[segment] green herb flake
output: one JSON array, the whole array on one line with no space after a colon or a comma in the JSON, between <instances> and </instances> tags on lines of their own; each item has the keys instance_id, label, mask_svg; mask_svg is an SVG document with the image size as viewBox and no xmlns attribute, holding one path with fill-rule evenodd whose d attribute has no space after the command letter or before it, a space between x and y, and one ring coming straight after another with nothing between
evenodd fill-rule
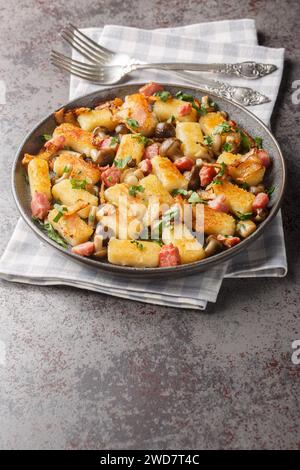
<instances>
[{"instance_id":1,"label":"green herb flake","mask_svg":"<svg viewBox=\"0 0 300 470\"><path fill-rule=\"evenodd\" d=\"M226 152L231 152L233 147L232 146L230 143L226 142L223 147L223 150Z\"/></svg>"},{"instance_id":2,"label":"green herb flake","mask_svg":"<svg viewBox=\"0 0 300 470\"><path fill-rule=\"evenodd\" d=\"M254 137L254 138L257 148L262 149L263 147L263 139L260 137Z\"/></svg>"},{"instance_id":3,"label":"green herb flake","mask_svg":"<svg viewBox=\"0 0 300 470\"><path fill-rule=\"evenodd\" d=\"M74 189L86 189L88 182L86 179L80 180L72 178L71 180L70 178L71 185L73 190Z\"/></svg>"},{"instance_id":4,"label":"green herb flake","mask_svg":"<svg viewBox=\"0 0 300 470\"><path fill-rule=\"evenodd\" d=\"M129 118L127 118L126 121L129 127L133 129L137 129L139 126L139 124L137 120Z\"/></svg>"},{"instance_id":5,"label":"green herb flake","mask_svg":"<svg viewBox=\"0 0 300 470\"><path fill-rule=\"evenodd\" d=\"M213 144L213 140L211 136L208 135L204 137L204 144L208 146L211 146Z\"/></svg>"},{"instance_id":6,"label":"green herb flake","mask_svg":"<svg viewBox=\"0 0 300 470\"><path fill-rule=\"evenodd\" d=\"M141 251L145 249L145 246L143 244L136 240L131 240L131 243L136 245L138 249L142 250Z\"/></svg>"},{"instance_id":7,"label":"green herb flake","mask_svg":"<svg viewBox=\"0 0 300 470\"><path fill-rule=\"evenodd\" d=\"M214 179L211 184L217 185L221 185L222 184L222 180L218 179Z\"/></svg>"},{"instance_id":8,"label":"green herb flake","mask_svg":"<svg viewBox=\"0 0 300 470\"><path fill-rule=\"evenodd\" d=\"M185 93L181 91L180 91L178 92L177 92L175 96L176 96L176 98L180 100L189 102L193 103L194 101L194 97L192 95Z\"/></svg>"},{"instance_id":9,"label":"green herb flake","mask_svg":"<svg viewBox=\"0 0 300 470\"><path fill-rule=\"evenodd\" d=\"M149 145L151 143L151 139L149 139L141 134L139 133L135 133L137 134L133 134L132 137L137 139L138 142L143 144L145 146Z\"/></svg>"},{"instance_id":10,"label":"green herb flake","mask_svg":"<svg viewBox=\"0 0 300 470\"><path fill-rule=\"evenodd\" d=\"M160 97L158 98L164 102L165 102L171 97L171 93L167 91L159 91L154 94L154 96Z\"/></svg>"},{"instance_id":11,"label":"green herb flake","mask_svg":"<svg viewBox=\"0 0 300 470\"><path fill-rule=\"evenodd\" d=\"M112 147L120 143L119 142L119 141L117 137L116 136L112 136L111 139L110 143L110 147Z\"/></svg>"},{"instance_id":12,"label":"green herb flake","mask_svg":"<svg viewBox=\"0 0 300 470\"><path fill-rule=\"evenodd\" d=\"M218 174L217 175L218 178L224 176L224 175L226 171L227 165L223 162L221 162L221 168Z\"/></svg>"},{"instance_id":13,"label":"green herb flake","mask_svg":"<svg viewBox=\"0 0 300 470\"><path fill-rule=\"evenodd\" d=\"M236 214L238 219L242 221L251 219L253 217L253 213L251 212L245 213L237 212Z\"/></svg>"},{"instance_id":14,"label":"green herb flake","mask_svg":"<svg viewBox=\"0 0 300 470\"><path fill-rule=\"evenodd\" d=\"M114 162L115 167L120 169L124 169L129 162L130 160L131 162L132 158L131 156L127 156L121 159L115 159Z\"/></svg>"},{"instance_id":15,"label":"green herb flake","mask_svg":"<svg viewBox=\"0 0 300 470\"><path fill-rule=\"evenodd\" d=\"M41 136L42 138L45 142L50 140L52 139L52 135L50 134L44 134Z\"/></svg>"},{"instance_id":16,"label":"green herb flake","mask_svg":"<svg viewBox=\"0 0 300 470\"><path fill-rule=\"evenodd\" d=\"M57 223L64 214L64 212L67 212L67 208L62 206L58 204L54 204L54 208L56 209L58 213L57 214L53 220L53 222Z\"/></svg>"},{"instance_id":17,"label":"green herb flake","mask_svg":"<svg viewBox=\"0 0 300 470\"><path fill-rule=\"evenodd\" d=\"M212 133L215 134L220 134L227 133L233 131L233 129L231 125L227 122L225 121L219 124L214 128Z\"/></svg>"},{"instance_id":18,"label":"green herb flake","mask_svg":"<svg viewBox=\"0 0 300 470\"><path fill-rule=\"evenodd\" d=\"M140 185L132 185L131 187L130 185L129 191L129 195L130 195L134 197L136 196L137 192L144 192L144 187Z\"/></svg>"},{"instance_id":19,"label":"green herb flake","mask_svg":"<svg viewBox=\"0 0 300 470\"><path fill-rule=\"evenodd\" d=\"M67 248L67 244L54 229L51 224L47 221L44 222L39 219L33 216L33 220L38 223L43 231L47 234L49 238L64 248Z\"/></svg>"},{"instance_id":20,"label":"green herb flake","mask_svg":"<svg viewBox=\"0 0 300 470\"><path fill-rule=\"evenodd\" d=\"M188 202L193 204L194 203L201 203L207 205L207 202L202 199L198 194L197 192L193 192L190 197L189 196Z\"/></svg>"},{"instance_id":21,"label":"green herb flake","mask_svg":"<svg viewBox=\"0 0 300 470\"><path fill-rule=\"evenodd\" d=\"M174 189L172 192L172 196L180 195L184 196L187 196L189 192L186 190L182 188L177 188L179 189Z\"/></svg>"},{"instance_id":22,"label":"green herb flake","mask_svg":"<svg viewBox=\"0 0 300 470\"><path fill-rule=\"evenodd\" d=\"M64 174L65 173L69 173L71 170L71 168L67 165L65 166L64 167L62 173Z\"/></svg>"},{"instance_id":23,"label":"green herb flake","mask_svg":"<svg viewBox=\"0 0 300 470\"><path fill-rule=\"evenodd\" d=\"M271 186L270 188L266 189L265 193L266 191L266 193L269 197L273 194L275 190L275 186Z\"/></svg>"},{"instance_id":24,"label":"green herb flake","mask_svg":"<svg viewBox=\"0 0 300 470\"><path fill-rule=\"evenodd\" d=\"M245 133L241 132L240 131L241 139L241 145L243 150L247 152L248 151L249 151L251 147L250 144L249 140Z\"/></svg>"}]
</instances>

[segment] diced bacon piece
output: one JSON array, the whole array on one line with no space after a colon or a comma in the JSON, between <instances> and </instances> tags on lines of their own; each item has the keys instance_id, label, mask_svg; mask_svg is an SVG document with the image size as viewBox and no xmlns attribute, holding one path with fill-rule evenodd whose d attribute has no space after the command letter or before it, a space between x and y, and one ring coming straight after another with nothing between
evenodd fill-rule
<instances>
[{"instance_id":1,"label":"diced bacon piece","mask_svg":"<svg viewBox=\"0 0 300 470\"><path fill-rule=\"evenodd\" d=\"M182 117L186 115L190 114L190 113L192 109L192 104L190 103L184 103L179 109L178 114L181 118Z\"/></svg>"},{"instance_id":2,"label":"diced bacon piece","mask_svg":"<svg viewBox=\"0 0 300 470\"><path fill-rule=\"evenodd\" d=\"M185 171L190 171L192 168L194 164L194 160L190 158L186 157L182 157L175 160L174 164L178 169L178 170L182 172Z\"/></svg>"},{"instance_id":3,"label":"diced bacon piece","mask_svg":"<svg viewBox=\"0 0 300 470\"><path fill-rule=\"evenodd\" d=\"M71 249L72 253L74 253L81 256L90 256L94 253L95 247L93 242L88 242L90 241L83 243L76 246L75 246Z\"/></svg>"},{"instance_id":4,"label":"diced bacon piece","mask_svg":"<svg viewBox=\"0 0 300 470\"><path fill-rule=\"evenodd\" d=\"M208 205L213 209L217 211L219 211L227 213L229 212L229 208L227 204L226 203L226 199L224 194L217 196L216 198L208 202Z\"/></svg>"},{"instance_id":5,"label":"diced bacon piece","mask_svg":"<svg viewBox=\"0 0 300 470\"><path fill-rule=\"evenodd\" d=\"M40 219L44 219L47 215L51 207L47 197L44 193L35 192L31 202L31 207L32 215Z\"/></svg>"},{"instance_id":6,"label":"diced bacon piece","mask_svg":"<svg viewBox=\"0 0 300 470\"><path fill-rule=\"evenodd\" d=\"M113 167L109 167L108 169L101 173L101 180L104 182L105 186L109 187L113 186L118 183L119 183L121 175L121 170L120 170L117 168Z\"/></svg>"},{"instance_id":7,"label":"diced bacon piece","mask_svg":"<svg viewBox=\"0 0 300 470\"><path fill-rule=\"evenodd\" d=\"M45 147L46 149L52 146L52 145L56 147L57 149L58 150L63 149L65 141L65 137L63 135L59 135L59 136L54 137L46 142L44 145L44 149Z\"/></svg>"},{"instance_id":8,"label":"diced bacon piece","mask_svg":"<svg viewBox=\"0 0 300 470\"><path fill-rule=\"evenodd\" d=\"M265 193L261 192L263 193L258 193L256 196L252 206L253 210L262 209L263 209L268 205L269 201L269 196Z\"/></svg>"},{"instance_id":9,"label":"diced bacon piece","mask_svg":"<svg viewBox=\"0 0 300 470\"><path fill-rule=\"evenodd\" d=\"M261 150L258 150L257 154L260 159L262 164L267 168L270 166L271 162L270 156L269 155L267 151L263 150L259 149Z\"/></svg>"},{"instance_id":10,"label":"diced bacon piece","mask_svg":"<svg viewBox=\"0 0 300 470\"><path fill-rule=\"evenodd\" d=\"M139 165L139 167L143 172L146 175L150 174L152 170L152 164L150 159L143 159Z\"/></svg>"},{"instance_id":11,"label":"diced bacon piece","mask_svg":"<svg viewBox=\"0 0 300 470\"><path fill-rule=\"evenodd\" d=\"M217 238L218 241L222 242L222 243L225 247L230 248L240 243L240 239L239 237L231 236L226 237L222 235L218 235Z\"/></svg>"},{"instance_id":12,"label":"diced bacon piece","mask_svg":"<svg viewBox=\"0 0 300 470\"><path fill-rule=\"evenodd\" d=\"M214 167L212 166L203 166L200 170L199 174L200 178L200 182L202 187L204 187L211 183L213 179L216 175L217 173Z\"/></svg>"},{"instance_id":13,"label":"diced bacon piece","mask_svg":"<svg viewBox=\"0 0 300 470\"><path fill-rule=\"evenodd\" d=\"M145 148L143 156L143 159L150 159L158 155L159 155L159 147L160 147L157 143L153 143Z\"/></svg>"},{"instance_id":14,"label":"diced bacon piece","mask_svg":"<svg viewBox=\"0 0 300 470\"><path fill-rule=\"evenodd\" d=\"M139 93L143 94L146 97L152 96L155 93L159 91L163 91L164 89L164 87L163 86L158 84L159 83L151 82L150 82L139 89Z\"/></svg>"},{"instance_id":15,"label":"diced bacon piece","mask_svg":"<svg viewBox=\"0 0 300 470\"><path fill-rule=\"evenodd\" d=\"M164 245L161 249L159 256L159 265L160 267L164 267L177 266L181 262L178 248L176 247L171 243L167 245Z\"/></svg>"}]
</instances>

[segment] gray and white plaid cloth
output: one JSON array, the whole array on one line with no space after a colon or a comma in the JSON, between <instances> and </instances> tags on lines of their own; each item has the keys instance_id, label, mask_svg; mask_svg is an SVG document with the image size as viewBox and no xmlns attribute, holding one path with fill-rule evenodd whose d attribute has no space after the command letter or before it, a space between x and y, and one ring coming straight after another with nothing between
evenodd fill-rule
<instances>
[{"instance_id":1,"label":"gray and white plaid cloth","mask_svg":"<svg viewBox=\"0 0 300 470\"><path fill-rule=\"evenodd\" d=\"M44 285L68 285L129 299L167 306L205 310L208 301L215 302L224 277L281 277L287 274L287 265L281 215L280 212L265 233L247 250L238 255L231 261L192 276L157 280L134 279L121 277L76 263L58 253L51 248L40 242L21 219L17 223L14 232L0 261L0 277L8 281ZM260 80L251 83L257 90L267 95L272 99L271 103L253 107L252 111L268 124L278 92L283 69L284 49L275 49L258 46L255 22L249 19L204 23L167 29L145 30L112 25L108 25L103 28L90 28L83 31L101 44L120 53L128 54L142 61L161 62L165 61L232 62L251 60L277 64L278 69L275 73ZM172 82L172 73L148 71L132 75L132 81L143 83L151 79L163 82ZM72 76L70 88L70 99L75 98L100 88ZM232 83L244 85L248 84L241 79L233 78Z\"/></svg>"}]
</instances>

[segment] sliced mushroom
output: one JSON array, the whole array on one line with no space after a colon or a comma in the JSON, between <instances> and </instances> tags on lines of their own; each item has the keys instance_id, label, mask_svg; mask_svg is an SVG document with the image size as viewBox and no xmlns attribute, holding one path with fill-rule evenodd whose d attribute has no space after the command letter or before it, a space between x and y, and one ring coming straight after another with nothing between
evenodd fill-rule
<instances>
[{"instance_id":1,"label":"sliced mushroom","mask_svg":"<svg viewBox=\"0 0 300 470\"><path fill-rule=\"evenodd\" d=\"M236 230L238 234L239 235L244 238L248 237L251 234L256 230L256 224L251 220L246 220L238 222L236 229Z\"/></svg>"},{"instance_id":2,"label":"sliced mushroom","mask_svg":"<svg viewBox=\"0 0 300 470\"><path fill-rule=\"evenodd\" d=\"M256 186L250 186L249 191L250 192L255 195L259 194L260 193L265 191L265 188L263 184L260 184Z\"/></svg>"},{"instance_id":3,"label":"sliced mushroom","mask_svg":"<svg viewBox=\"0 0 300 470\"><path fill-rule=\"evenodd\" d=\"M160 147L159 152L161 156L170 158L170 159L174 161L177 157L182 156L181 144L180 140L173 137L165 140L163 142Z\"/></svg>"},{"instance_id":4,"label":"sliced mushroom","mask_svg":"<svg viewBox=\"0 0 300 470\"><path fill-rule=\"evenodd\" d=\"M200 188L200 181L199 172L201 167L196 164L193 168L191 172L188 184L188 190L192 190L194 191Z\"/></svg>"},{"instance_id":5,"label":"sliced mushroom","mask_svg":"<svg viewBox=\"0 0 300 470\"><path fill-rule=\"evenodd\" d=\"M92 149L90 155L93 162L98 164L99 166L103 166L110 165L113 161L115 157L116 152L114 148L109 147L105 147L105 148L99 150L95 149Z\"/></svg>"},{"instance_id":6,"label":"sliced mushroom","mask_svg":"<svg viewBox=\"0 0 300 470\"><path fill-rule=\"evenodd\" d=\"M207 257L211 256L215 254L222 249L223 246L222 243L217 240L215 236L211 235L212 236L207 237L207 244L204 250Z\"/></svg>"},{"instance_id":7,"label":"sliced mushroom","mask_svg":"<svg viewBox=\"0 0 300 470\"><path fill-rule=\"evenodd\" d=\"M268 215L268 211L265 209L257 209L256 212L256 216L255 214L254 221L257 222L261 222L266 219L267 215Z\"/></svg>"},{"instance_id":8,"label":"sliced mushroom","mask_svg":"<svg viewBox=\"0 0 300 470\"><path fill-rule=\"evenodd\" d=\"M155 129L154 136L157 138L166 138L175 137L176 131L175 132L175 128L171 123L165 122L161 122L157 124Z\"/></svg>"},{"instance_id":9,"label":"sliced mushroom","mask_svg":"<svg viewBox=\"0 0 300 470\"><path fill-rule=\"evenodd\" d=\"M117 125L115 129L116 134L120 134L121 135L130 133L130 132L126 125L122 123L121 123Z\"/></svg>"},{"instance_id":10,"label":"sliced mushroom","mask_svg":"<svg viewBox=\"0 0 300 470\"><path fill-rule=\"evenodd\" d=\"M221 150L222 142L222 138L220 134L213 134L212 137L212 147L211 145L212 150L215 155L219 155Z\"/></svg>"}]
</instances>

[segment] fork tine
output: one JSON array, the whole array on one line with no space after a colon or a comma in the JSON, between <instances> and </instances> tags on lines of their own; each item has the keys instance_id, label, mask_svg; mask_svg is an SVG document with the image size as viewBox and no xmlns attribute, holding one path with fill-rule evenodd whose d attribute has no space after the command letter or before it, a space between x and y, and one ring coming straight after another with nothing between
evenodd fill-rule
<instances>
[{"instance_id":1,"label":"fork tine","mask_svg":"<svg viewBox=\"0 0 300 470\"><path fill-rule=\"evenodd\" d=\"M63 61L70 64L71 65L76 65L82 69L85 70L93 72L103 72L103 68L99 65L93 64L89 64L81 62L66 56L63 54L52 49L51 54L51 58L52 58Z\"/></svg>"},{"instance_id":2,"label":"fork tine","mask_svg":"<svg viewBox=\"0 0 300 470\"><path fill-rule=\"evenodd\" d=\"M110 51L104 47L99 45L93 40L83 33L76 27L70 23L69 23L68 27L72 29L76 34L77 35L96 52L101 53L106 60L112 58L114 54Z\"/></svg>"},{"instance_id":3,"label":"fork tine","mask_svg":"<svg viewBox=\"0 0 300 470\"><path fill-rule=\"evenodd\" d=\"M54 59L51 59L51 63L58 68L72 74L76 76L92 82L95 83L101 84L102 82L101 78L95 75L78 70L72 66L66 64L62 62L60 62Z\"/></svg>"},{"instance_id":4,"label":"fork tine","mask_svg":"<svg viewBox=\"0 0 300 470\"><path fill-rule=\"evenodd\" d=\"M59 58L55 56L51 56L51 61L61 64L62 64L71 69L76 71L81 72L88 76L94 76L100 79L102 78L104 74L102 69L97 69L95 70L91 69L87 69L70 61L68 61L63 58Z\"/></svg>"},{"instance_id":5,"label":"fork tine","mask_svg":"<svg viewBox=\"0 0 300 470\"><path fill-rule=\"evenodd\" d=\"M79 53L85 57L90 61L94 63L98 63L102 61L101 57L88 49L85 45L81 44L81 42L77 40L77 38L71 33L64 31L61 32L61 37L67 42L71 45L71 47L78 51Z\"/></svg>"}]
</instances>

